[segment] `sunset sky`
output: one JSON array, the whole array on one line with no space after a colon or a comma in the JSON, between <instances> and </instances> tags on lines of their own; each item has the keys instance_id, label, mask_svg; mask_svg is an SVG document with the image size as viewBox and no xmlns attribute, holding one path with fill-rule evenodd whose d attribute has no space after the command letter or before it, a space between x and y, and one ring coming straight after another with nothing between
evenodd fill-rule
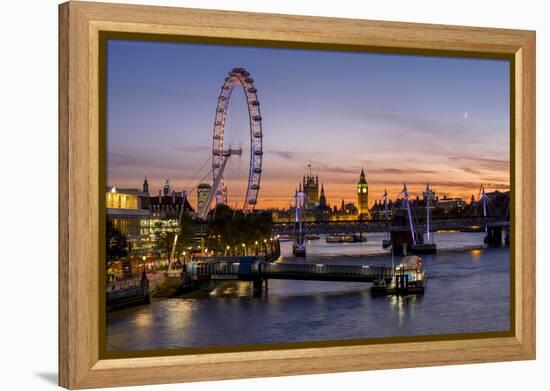
<instances>
[{"instance_id":1,"label":"sunset sky","mask_svg":"<svg viewBox=\"0 0 550 391\"><path fill-rule=\"evenodd\" d=\"M107 167L108 185L137 188L147 176L153 195L169 178L176 191L190 190L209 169L208 163L198 176L192 178L211 155L213 123L218 94L228 71L235 67L243 67L251 73L261 103L264 159L261 188L257 208L286 207L309 163L323 183L329 203L339 205L342 200L356 202L355 186L363 166L369 183L371 204L387 190L395 200L405 181L413 194L420 194L427 181L438 194L468 198L477 194L480 184L485 184L488 190L509 188L509 62L502 60L492 60L287 49L110 40L107 47ZM190 198L194 206L195 193Z\"/></svg>"}]
</instances>

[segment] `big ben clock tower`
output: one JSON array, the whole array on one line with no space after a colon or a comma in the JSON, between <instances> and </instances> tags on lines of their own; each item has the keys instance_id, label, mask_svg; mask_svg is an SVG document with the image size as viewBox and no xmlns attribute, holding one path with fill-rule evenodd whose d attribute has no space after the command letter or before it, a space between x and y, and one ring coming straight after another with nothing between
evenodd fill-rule
<instances>
[{"instance_id":1,"label":"big ben clock tower","mask_svg":"<svg viewBox=\"0 0 550 391\"><path fill-rule=\"evenodd\" d=\"M360 176L360 179L357 186L358 208L358 212L360 217L364 219L370 219L371 217L370 211L368 205L368 184L365 177L364 171L362 168Z\"/></svg>"}]
</instances>

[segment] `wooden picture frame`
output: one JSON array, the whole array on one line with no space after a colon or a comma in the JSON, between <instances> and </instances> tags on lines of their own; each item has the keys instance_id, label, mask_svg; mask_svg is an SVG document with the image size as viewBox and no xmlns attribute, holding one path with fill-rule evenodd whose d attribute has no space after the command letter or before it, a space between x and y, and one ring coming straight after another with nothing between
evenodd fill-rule
<instances>
[{"instance_id":1,"label":"wooden picture frame","mask_svg":"<svg viewBox=\"0 0 550 391\"><path fill-rule=\"evenodd\" d=\"M59 384L68 389L304 374L531 359L535 359L535 32L531 31L312 17L80 2L70 2L59 5L59 326ZM340 346L311 346L255 351L239 351L165 356L104 359L100 354L101 288L99 265L101 242L100 203L105 184L100 182L102 167L100 145L104 141L99 131L101 119L99 71L100 33L105 31L221 40L225 39L247 41L261 46L265 42L307 47L356 48L405 53L448 54L501 55L512 60L513 70L511 74L513 110L510 114L513 129L511 186L515 195L512 211L512 242L510 250L513 257L511 309L513 330L509 335L473 338L442 338L406 339Z\"/></svg>"}]
</instances>

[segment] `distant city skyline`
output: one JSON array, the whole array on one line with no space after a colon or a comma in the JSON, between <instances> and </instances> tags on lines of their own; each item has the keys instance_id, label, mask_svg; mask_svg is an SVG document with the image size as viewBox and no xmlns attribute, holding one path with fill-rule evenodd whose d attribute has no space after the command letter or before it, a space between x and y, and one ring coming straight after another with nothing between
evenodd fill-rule
<instances>
[{"instance_id":1,"label":"distant city skyline","mask_svg":"<svg viewBox=\"0 0 550 391\"><path fill-rule=\"evenodd\" d=\"M107 52L107 185L123 188L139 188L147 176L151 195L156 195L168 178L175 191L190 190L203 175L192 178L210 156L215 106L222 82L228 71L235 67L245 67L254 79L262 109L264 161L261 187L257 208L287 207L309 164L323 185L327 201L332 205L340 205L342 199L356 203L356 185L363 167L369 184L370 204L381 197L386 188L391 199L396 199L405 181L412 195L420 195L428 182L438 195L468 199L477 192L482 182L488 190L509 190L509 61L502 60L265 48L178 43L108 40ZM192 206L196 206L196 190L190 196Z\"/></svg>"}]
</instances>

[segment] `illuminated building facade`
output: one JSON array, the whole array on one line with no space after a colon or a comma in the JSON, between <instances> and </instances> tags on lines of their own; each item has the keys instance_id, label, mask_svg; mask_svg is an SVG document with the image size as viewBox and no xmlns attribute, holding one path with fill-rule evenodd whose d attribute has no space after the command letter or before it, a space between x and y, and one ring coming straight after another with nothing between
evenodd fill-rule
<instances>
[{"instance_id":1,"label":"illuminated building facade","mask_svg":"<svg viewBox=\"0 0 550 391\"><path fill-rule=\"evenodd\" d=\"M106 208L107 220L112 223L113 227L126 237L132 248L132 252L140 252L141 250L149 247L147 235L142 228L144 224L148 224L151 216L151 212L148 208L148 194L142 192L137 189L126 189L111 187L106 190Z\"/></svg>"},{"instance_id":2,"label":"illuminated building facade","mask_svg":"<svg viewBox=\"0 0 550 391\"><path fill-rule=\"evenodd\" d=\"M134 189L124 189L113 187L108 187L106 193L107 220L126 237L131 246L131 254L136 255L146 254L152 251L155 238L160 232L174 232L178 226L177 219L183 207L185 212L193 214L194 210L188 202L186 192L173 192L168 179L158 196L149 196L149 184L145 178L142 190Z\"/></svg>"},{"instance_id":3,"label":"illuminated building facade","mask_svg":"<svg viewBox=\"0 0 550 391\"><path fill-rule=\"evenodd\" d=\"M312 209L318 206L319 194L319 180L318 175L314 176L310 174L303 177L302 183L300 187L302 188L305 195L305 205L306 209Z\"/></svg>"},{"instance_id":4,"label":"illuminated building facade","mask_svg":"<svg viewBox=\"0 0 550 391\"><path fill-rule=\"evenodd\" d=\"M362 168L359 181L357 185L357 207L358 213L360 218L366 219L370 219L371 216L369 208L368 199L368 185L365 174Z\"/></svg>"},{"instance_id":5,"label":"illuminated building facade","mask_svg":"<svg viewBox=\"0 0 550 391\"><path fill-rule=\"evenodd\" d=\"M106 208L127 209L138 209L138 204L137 189L118 189L115 187L111 187L106 193Z\"/></svg>"},{"instance_id":6,"label":"illuminated building facade","mask_svg":"<svg viewBox=\"0 0 550 391\"><path fill-rule=\"evenodd\" d=\"M333 207L328 203L325 191L324 184L321 184L321 189L319 193L319 179L318 175L313 176L312 174L304 176L302 181L296 190L296 193L303 191L305 200L305 207L303 213L303 221L307 222L320 221L343 221L356 220L359 216L359 212L357 207L354 203L342 201L340 208L336 206ZM292 222L295 217L295 211L292 205L289 209L274 210L270 211L274 222ZM365 192L361 191L361 195L360 200L364 203L367 213L370 213L368 206L368 186L362 171L363 180L359 182L362 190L365 185ZM364 216L361 218L368 218Z\"/></svg>"},{"instance_id":7,"label":"illuminated building facade","mask_svg":"<svg viewBox=\"0 0 550 391\"><path fill-rule=\"evenodd\" d=\"M172 190L171 195L162 195L151 197L149 197L150 209L153 217L160 218L168 217L178 215L183 207L185 212L194 213L194 211L189 202L185 191L177 192Z\"/></svg>"}]
</instances>

